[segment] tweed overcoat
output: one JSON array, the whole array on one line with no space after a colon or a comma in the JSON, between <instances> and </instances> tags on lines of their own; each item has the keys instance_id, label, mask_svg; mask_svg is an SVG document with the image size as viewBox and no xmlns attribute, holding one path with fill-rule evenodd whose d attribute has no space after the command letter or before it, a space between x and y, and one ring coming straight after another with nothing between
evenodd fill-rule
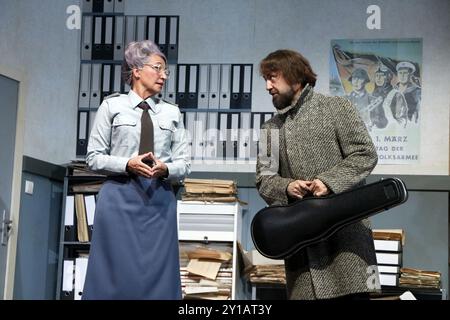
<instances>
[{"instance_id":1,"label":"tweed overcoat","mask_svg":"<svg viewBox=\"0 0 450 320\"><path fill-rule=\"evenodd\" d=\"M375 147L368 132L355 107L346 98L326 96L315 92L312 88L306 87L294 107L284 114L278 114L262 125L260 144L261 151L258 156L256 178L256 183L259 193L268 204L287 204L289 200L286 191L288 184L296 179L305 180L320 179L334 193L339 193L364 182L365 177L372 171L378 161ZM376 260L370 222L366 219L360 222L350 225L340 230L326 240L306 248L285 260L288 299L327 299L354 293L374 291L376 272Z\"/></svg>"}]
</instances>

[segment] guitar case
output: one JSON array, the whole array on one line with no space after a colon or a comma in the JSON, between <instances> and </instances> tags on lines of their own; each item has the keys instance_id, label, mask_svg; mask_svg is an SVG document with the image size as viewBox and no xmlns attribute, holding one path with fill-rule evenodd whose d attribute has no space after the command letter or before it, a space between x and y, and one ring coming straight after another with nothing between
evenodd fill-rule
<instances>
[{"instance_id":1,"label":"guitar case","mask_svg":"<svg viewBox=\"0 0 450 320\"><path fill-rule=\"evenodd\" d=\"M357 222L363 219L402 204L407 200L408 195L406 187L402 180L395 178L389 178L355 188L344 192L321 197L310 197L299 200L291 204L270 206L262 209L254 217L251 224L251 234L255 247L262 255L272 259L285 259L303 248L326 239L339 230L346 226Z\"/></svg>"}]
</instances>

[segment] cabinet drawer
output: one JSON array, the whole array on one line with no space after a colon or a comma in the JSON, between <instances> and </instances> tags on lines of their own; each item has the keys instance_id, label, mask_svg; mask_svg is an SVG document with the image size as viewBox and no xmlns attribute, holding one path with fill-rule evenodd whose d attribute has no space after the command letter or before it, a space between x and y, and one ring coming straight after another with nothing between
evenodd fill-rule
<instances>
[{"instance_id":1,"label":"cabinet drawer","mask_svg":"<svg viewBox=\"0 0 450 320\"><path fill-rule=\"evenodd\" d=\"M200 214L179 214L179 230L217 231L234 231L234 215L224 215L216 214L212 215Z\"/></svg>"},{"instance_id":2,"label":"cabinet drawer","mask_svg":"<svg viewBox=\"0 0 450 320\"><path fill-rule=\"evenodd\" d=\"M180 230L179 233L179 240L194 241L233 241L234 239L234 233L232 232L210 231L196 231Z\"/></svg>"},{"instance_id":3,"label":"cabinet drawer","mask_svg":"<svg viewBox=\"0 0 450 320\"><path fill-rule=\"evenodd\" d=\"M178 214L190 213L201 214L231 214L233 215L237 213L239 204L237 203L207 203L199 201L185 201L177 200L177 210Z\"/></svg>"}]
</instances>

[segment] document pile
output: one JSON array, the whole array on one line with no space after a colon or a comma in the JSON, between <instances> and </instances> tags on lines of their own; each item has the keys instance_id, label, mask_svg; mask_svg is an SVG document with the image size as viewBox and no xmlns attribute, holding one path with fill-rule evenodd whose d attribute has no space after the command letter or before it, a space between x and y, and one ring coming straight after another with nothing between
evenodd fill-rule
<instances>
[{"instance_id":1,"label":"document pile","mask_svg":"<svg viewBox=\"0 0 450 320\"><path fill-rule=\"evenodd\" d=\"M243 249L241 244L239 242L238 246L243 259L244 267L244 273L248 280L252 283L267 283L286 284L286 277L285 273L284 260L276 260L267 258L263 256L256 250L247 251Z\"/></svg>"},{"instance_id":2,"label":"document pile","mask_svg":"<svg viewBox=\"0 0 450 320\"><path fill-rule=\"evenodd\" d=\"M399 281L399 285L408 287L427 288L431 288L438 289L440 288L441 276L440 272L434 271L428 271L411 268L401 268L401 275Z\"/></svg>"},{"instance_id":3,"label":"document pile","mask_svg":"<svg viewBox=\"0 0 450 320\"><path fill-rule=\"evenodd\" d=\"M192 244L184 244L180 246L181 262L180 270L183 296L184 299L226 300L231 298L232 282L232 254L229 247L217 248L211 249L212 244L207 247L204 247Z\"/></svg>"},{"instance_id":4,"label":"document pile","mask_svg":"<svg viewBox=\"0 0 450 320\"><path fill-rule=\"evenodd\" d=\"M237 197L237 190L236 183L230 180L208 179L190 179L188 178L184 180L185 191L182 195L182 201L197 201L220 202L234 202L239 201Z\"/></svg>"},{"instance_id":5,"label":"document pile","mask_svg":"<svg viewBox=\"0 0 450 320\"><path fill-rule=\"evenodd\" d=\"M70 175L75 176L86 176L101 177L105 177L105 175L103 175L97 172L90 170L85 161L77 160L72 160L70 164L68 164L69 171Z\"/></svg>"},{"instance_id":6,"label":"document pile","mask_svg":"<svg viewBox=\"0 0 450 320\"><path fill-rule=\"evenodd\" d=\"M68 172L69 176L78 177L89 177L89 180L85 181L83 178L75 183L69 183L69 191L76 193L97 193L100 189L106 177L106 176L90 170L85 162L86 161L73 160L68 166Z\"/></svg>"}]
</instances>

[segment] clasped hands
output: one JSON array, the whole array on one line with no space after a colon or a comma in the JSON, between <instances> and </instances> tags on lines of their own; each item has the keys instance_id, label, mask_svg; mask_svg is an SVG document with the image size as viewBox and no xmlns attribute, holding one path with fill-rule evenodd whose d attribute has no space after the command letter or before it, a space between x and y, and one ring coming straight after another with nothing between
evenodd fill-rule
<instances>
[{"instance_id":1,"label":"clasped hands","mask_svg":"<svg viewBox=\"0 0 450 320\"><path fill-rule=\"evenodd\" d=\"M312 194L312 195L317 197L326 195L330 192L328 188L320 179L315 179L311 181L300 180L296 180L290 183L287 188L287 193L290 197L294 198L301 199L308 194Z\"/></svg>"},{"instance_id":2,"label":"clasped hands","mask_svg":"<svg viewBox=\"0 0 450 320\"><path fill-rule=\"evenodd\" d=\"M127 164L127 171L135 174L143 176L149 178L157 178L162 177L167 175L168 169L166 164L155 157L152 152L149 152L144 154L136 156L130 159Z\"/></svg>"}]
</instances>

